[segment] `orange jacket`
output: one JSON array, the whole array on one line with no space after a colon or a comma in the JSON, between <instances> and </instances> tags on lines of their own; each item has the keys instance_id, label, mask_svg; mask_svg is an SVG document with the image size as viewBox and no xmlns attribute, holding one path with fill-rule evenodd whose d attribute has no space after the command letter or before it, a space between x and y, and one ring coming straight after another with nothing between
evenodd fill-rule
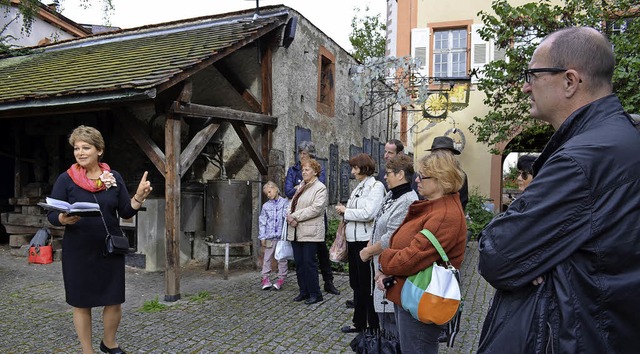
<instances>
[{"instance_id":1,"label":"orange jacket","mask_svg":"<svg viewBox=\"0 0 640 354\"><path fill-rule=\"evenodd\" d=\"M466 222L458 194L458 193L446 195L433 201L425 200L419 200L412 203L408 213L401 225L391 237L389 248L382 252L379 259L382 273L395 276L397 283L387 290L387 298L400 306L401 290L406 278L432 265L434 261L441 261L441 257L431 243L420 231L426 229L432 232L441 244L453 266L459 269L463 260L466 247Z\"/></svg>"}]
</instances>

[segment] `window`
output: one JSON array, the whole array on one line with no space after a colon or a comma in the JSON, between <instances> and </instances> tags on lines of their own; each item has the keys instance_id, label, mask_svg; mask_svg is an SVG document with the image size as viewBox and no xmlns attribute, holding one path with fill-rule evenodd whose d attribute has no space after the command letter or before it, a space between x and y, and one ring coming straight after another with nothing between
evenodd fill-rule
<instances>
[{"instance_id":1,"label":"window","mask_svg":"<svg viewBox=\"0 0 640 354\"><path fill-rule=\"evenodd\" d=\"M415 28L411 30L411 43L412 51L411 53L412 57L420 63L417 69L419 74L423 76L428 76L429 60L428 52L429 40L429 28Z\"/></svg>"},{"instance_id":2,"label":"window","mask_svg":"<svg viewBox=\"0 0 640 354\"><path fill-rule=\"evenodd\" d=\"M317 107L317 111L322 114L332 117L334 116L335 106L335 57L327 50L322 46L319 51L318 68L318 84Z\"/></svg>"},{"instance_id":3,"label":"window","mask_svg":"<svg viewBox=\"0 0 640 354\"><path fill-rule=\"evenodd\" d=\"M434 31L433 50L433 76L438 77L463 77L467 75L467 28L459 29L438 30Z\"/></svg>"}]
</instances>

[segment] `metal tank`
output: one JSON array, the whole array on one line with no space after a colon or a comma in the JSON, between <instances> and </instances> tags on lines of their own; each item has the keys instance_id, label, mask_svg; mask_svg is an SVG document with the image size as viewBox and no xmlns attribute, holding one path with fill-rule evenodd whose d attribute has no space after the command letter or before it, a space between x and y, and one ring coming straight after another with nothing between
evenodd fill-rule
<instances>
[{"instance_id":1,"label":"metal tank","mask_svg":"<svg viewBox=\"0 0 640 354\"><path fill-rule=\"evenodd\" d=\"M181 231L186 232L193 232L204 231L204 193L205 185L198 182L188 182L182 186L181 197Z\"/></svg>"},{"instance_id":2,"label":"metal tank","mask_svg":"<svg viewBox=\"0 0 640 354\"><path fill-rule=\"evenodd\" d=\"M207 182L206 189L206 236L212 236L213 242L228 243L239 243L251 241L252 211L252 187L250 181L232 180L216 180Z\"/></svg>"}]
</instances>

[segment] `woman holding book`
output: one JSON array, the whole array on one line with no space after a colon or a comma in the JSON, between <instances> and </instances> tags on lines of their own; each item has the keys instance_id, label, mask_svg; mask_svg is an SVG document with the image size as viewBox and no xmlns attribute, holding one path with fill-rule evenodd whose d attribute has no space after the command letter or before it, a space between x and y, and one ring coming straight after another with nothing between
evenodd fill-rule
<instances>
[{"instance_id":1,"label":"woman holding book","mask_svg":"<svg viewBox=\"0 0 640 354\"><path fill-rule=\"evenodd\" d=\"M80 125L70 135L69 142L73 148L76 163L59 176L53 187L51 197L72 204L76 202L93 202L99 204L103 216L89 216L83 217L51 210L47 216L51 224L65 227L62 252L62 266L66 300L73 308L73 322L84 354L93 353L91 308L103 306L103 338L100 344L100 350L105 353L125 353L116 342L116 332L122 316L121 304L125 301L125 280L124 267L125 261L123 255L105 255L105 240L107 233L120 235L119 218L129 218L135 215L151 192L152 188L145 172L134 195L130 197L121 175L100 161L104 154L105 144L101 133L95 128Z\"/></svg>"}]
</instances>

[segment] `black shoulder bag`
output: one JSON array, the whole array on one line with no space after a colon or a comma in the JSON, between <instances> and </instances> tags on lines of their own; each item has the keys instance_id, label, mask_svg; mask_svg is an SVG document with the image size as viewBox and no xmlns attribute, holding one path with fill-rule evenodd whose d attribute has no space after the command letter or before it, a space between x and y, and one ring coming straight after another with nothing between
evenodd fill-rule
<instances>
[{"instance_id":1,"label":"black shoulder bag","mask_svg":"<svg viewBox=\"0 0 640 354\"><path fill-rule=\"evenodd\" d=\"M105 239L105 249L104 254L105 256L114 255L125 255L130 253L129 244L128 238L124 235L124 231L120 228L122 235L114 235L110 234L110 233L100 209L101 218L107 235ZM97 203L98 203L97 198L93 195Z\"/></svg>"}]
</instances>

